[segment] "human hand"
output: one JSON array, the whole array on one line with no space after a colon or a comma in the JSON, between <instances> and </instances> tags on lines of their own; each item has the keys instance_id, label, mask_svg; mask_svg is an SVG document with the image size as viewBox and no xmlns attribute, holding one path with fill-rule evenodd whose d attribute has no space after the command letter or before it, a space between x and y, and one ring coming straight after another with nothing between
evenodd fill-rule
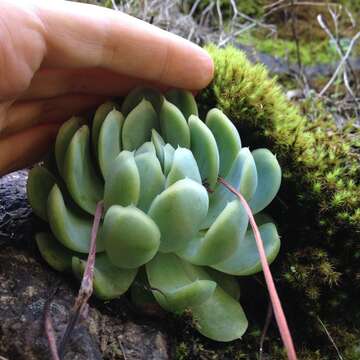
<instances>
[{"instance_id":1,"label":"human hand","mask_svg":"<svg viewBox=\"0 0 360 360\"><path fill-rule=\"evenodd\" d=\"M158 86L170 86L195 90L205 87L211 80L213 73L213 64L206 52L197 46L183 39L130 16L104 8L59 0L0 0L0 176L6 173L34 163L47 151L61 123L72 115L93 107L104 101L106 97L124 95L133 87L146 83Z\"/></svg>"}]
</instances>

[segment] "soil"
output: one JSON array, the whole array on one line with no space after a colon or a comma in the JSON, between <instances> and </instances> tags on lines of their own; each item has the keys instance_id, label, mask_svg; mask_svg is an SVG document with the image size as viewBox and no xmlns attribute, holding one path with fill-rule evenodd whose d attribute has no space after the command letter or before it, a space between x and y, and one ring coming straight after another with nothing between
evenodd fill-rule
<instances>
[{"instance_id":1,"label":"soil","mask_svg":"<svg viewBox=\"0 0 360 360\"><path fill-rule=\"evenodd\" d=\"M54 272L41 260L34 243L34 233L43 225L33 215L26 199L26 187L27 171L19 171L0 178L0 359L15 360L49 359L48 345L44 332L44 306L51 295L50 312L57 340L61 338L67 324L70 310L74 302L78 285L72 277ZM127 305L126 298L108 303L91 301L86 319L82 320L74 330L65 351L64 359L71 360L79 359L98 360L102 359L151 360L165 360L170 358L169 338L159 322L142 316L140 320L137 313Z\"/></svg>"}]
</instances>

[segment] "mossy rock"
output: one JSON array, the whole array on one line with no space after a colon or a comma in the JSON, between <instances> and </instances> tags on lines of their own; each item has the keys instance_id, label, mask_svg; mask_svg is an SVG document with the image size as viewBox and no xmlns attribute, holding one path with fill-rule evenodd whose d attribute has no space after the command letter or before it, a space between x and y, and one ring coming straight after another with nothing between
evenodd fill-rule
<instances>
[{"instance_id":1,"label":"mossy rock","mask_svg":"<svg viewBox=\"0 0 360 360\"><path fill-rule=\"evenodd\" d=\"M359 130L350 123L344 129L338 129L331 118L323 112L318 118L312 121L300 115L299 109L289 103L275 79L271 79L263 65L254 65L249 62L243 52L231 47L219 49L214 46L207 47L214 60L216 69L214 80L206 90L200 93L197 100L205 110L210 107L219 107L233 120L238 129L251 142L244 145L255 146L260 143L265 144L275 153L284 171L284 178L278 202L274 207L283 241L282 256L273 267L295 337L300 336L304 344L318 351L321 356L329 353L331 345L319 323L320 318L331 327L346 329L337 333L342 344L346 343L342 337L346 332L349 348L355 341L350 341L351 327L359 327L360 315L356 302L359 297L359 269L360 249L358 243L360 227L360 201Z\"/></svg>"}]
</instances>

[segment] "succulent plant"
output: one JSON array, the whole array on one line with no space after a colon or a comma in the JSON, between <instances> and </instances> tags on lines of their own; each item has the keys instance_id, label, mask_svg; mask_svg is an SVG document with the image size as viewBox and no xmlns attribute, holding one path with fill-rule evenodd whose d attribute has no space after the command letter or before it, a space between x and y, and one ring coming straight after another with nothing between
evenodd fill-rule
<instances>
[{"instance_id":1,"label":"succulent plant","mask_svg":"<svg viewBox=\"0 0 360 360\"><path fill-rule=\"evenodd\" d=\"M52 158L42 166L35 166L30 172L27 186L29 202L37 215L49 224L51 232L37 234L36 241L42 256L49 265L59 271L71 271L80 279L85 269L94 212L99 201L103 201L104 211L96 243L97 250L94 274L94 293L100 299L113 299L123 294L131 287L131 297L136 305L156 300L165 310L179 314L190 309L196 327L201 334L218 341L230 341L241 337L247 329L247 319L239 302L240 292L237 276L247 276L261 271L260 260L247 214L240 201L217 181L220 176L244 196L256 217L263 240L268 261L272 262L279 251L280 240L271 218L261 212L275 197L281 183L281 170L275 156L267 149L250 150L241 146L240 137L235 127L223 112L217 109L209 110L205 123L199 119L196 102L190 92L174 89L163 95L151 88L139 88L132 91L124 100L121 107L112 102L103 103L96 111L90 129L85 120L76 116L64 123L58 133Z\"/></svg>"}]
</instances>

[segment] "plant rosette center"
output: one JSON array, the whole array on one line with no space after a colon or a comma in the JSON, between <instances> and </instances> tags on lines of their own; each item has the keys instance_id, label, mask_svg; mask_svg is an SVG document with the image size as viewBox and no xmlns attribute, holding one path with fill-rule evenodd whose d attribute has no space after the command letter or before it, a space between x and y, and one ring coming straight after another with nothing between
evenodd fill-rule
<instances>
[{"instance_id":1,"label":"plant rosette center","mask_svg":"<svg viewBox=\"0 0 360 360\"><path fill-rule=\"evenodd\" d=\"M240 290L237 277L253 275L261 270L259 255L246 211L239 200L217 180L221 177L246 199L258 223L268 262L272 262L279 252L280 240L275 226L270 217L262 212L277 194L281 181L281 170L275 156L265 148L252 151L242 146L238 131L224 113L217 109L210 110L203 122L198 116L197 103L190 92L174 89L163 95L152 88L137 88L126 97L120 106L112 102L106 102L97 109L89 128L86 119L73 117L63 124L57 135L54 151L43 166L36 166L30 171L27 187L29 201L35 213L49 224L50 231L36 234L36 241L41 255L50 266L59 271L72 271L77 278L82 279L89 249L93 219L97 204L103 200L104 212L97 237L94 276L94 294L101 299L117 298L129 290L134 303L138 305L154 301L167 311L179 314L189 309L195 320L193 325L205 336L217 341L229 341L240 338L247 329L248 323L240 302Z\"/></svg>"}]
</instances>

